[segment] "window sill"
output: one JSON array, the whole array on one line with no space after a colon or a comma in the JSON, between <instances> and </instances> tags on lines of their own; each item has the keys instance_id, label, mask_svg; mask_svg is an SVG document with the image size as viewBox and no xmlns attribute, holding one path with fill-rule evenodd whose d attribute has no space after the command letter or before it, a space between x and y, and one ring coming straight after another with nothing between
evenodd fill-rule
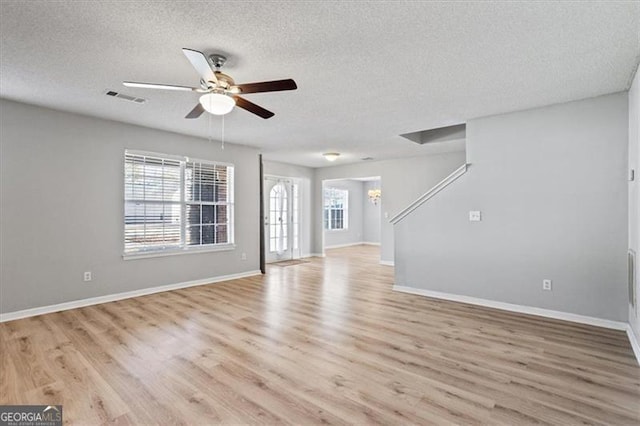
<instances>
[{"instance_id":1,"label":"window sill","mask_svg":"<svg viewBox=\"0 0 640 426\"><path fill-rule=\"evenodd\" d=\"M348 228L345 228L341 229L325 229L325 232L332 233L348 232Z\"/></svg>"},{"instance_id":2,"label":"window sill","mask_svg":"<svg viewBox=\"0 0 640 426\"><path fill-rule=\"evenodd\" d=\"M205 253L236 250L235 244L226 244L213 247L194 248L182 249L171 249L159 251L140 252L134 253L126 253L122 255L123 260L132 260L146 258L150 258L170 256L179 255Z\"/></svg>"}]
</instances>

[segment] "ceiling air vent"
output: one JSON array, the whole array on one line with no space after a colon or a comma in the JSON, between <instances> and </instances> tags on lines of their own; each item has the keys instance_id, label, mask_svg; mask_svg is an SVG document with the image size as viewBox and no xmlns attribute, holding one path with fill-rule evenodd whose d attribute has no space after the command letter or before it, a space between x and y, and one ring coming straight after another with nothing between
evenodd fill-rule
<instances>
[{"instance_id":1,"label":"ceiling air vent","mask_svg":"<svg viewBox=\"0 0 640 426\"><path fill-rule=\"evenodd\" d=\"M125 94L110 90L105 91L105 93L108 97L109 96L121 99L127 101L139 104L143 104L148 100L146 99L133 96Z\"/></svg>"},{"instance_id":2,"label":"ceiling air vent","mask_svg":"<svg viewBox=\"0 0 640 426\"><path fill-rule=\"evenodd\" d=\"M403 134L399 135L414 142L421 145L437 142L444 142L465 139L466 137L466 123L461 124L437 128L430 129Z\"/></svg>"}]
</instances>

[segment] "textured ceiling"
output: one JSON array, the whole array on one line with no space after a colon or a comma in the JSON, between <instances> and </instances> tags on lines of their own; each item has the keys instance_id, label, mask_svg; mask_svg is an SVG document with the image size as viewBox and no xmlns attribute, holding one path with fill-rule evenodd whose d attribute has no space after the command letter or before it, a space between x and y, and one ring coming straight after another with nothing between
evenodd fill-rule
<instances>
[{"instance_id":1,"label":"textured ceiling","mask_svg":"<svg viewBox=\"0 0 640 426\"><path fill-rule=\"evenodd\" d=\"M225 117L226 141L259 147L266 158L316 167L359 161L361 157L390 158L461 149L461 142L420 146L402 138L400 134L463 122L471 118L599 95L627 89L639 55L639 2L331 2L226 2L4 1L0 2L0 97L197 136L208 137L209 119L186 120L182 117L197 103L197 94L126 88L121 85L123 79L196 86L199 78L182 54L181 47L228 54L229 60L225 69L238 83L294 77L299 87L298 91L245 96L276 113L276 117L265 121L239 109ZM105 88L147 98L147 104L138 105L104 96ZM328 164L320 154L331 150L343 153L338 161ZM221 118L211 119L214 138L220 138Z\"/></svg>"}]
</instances>

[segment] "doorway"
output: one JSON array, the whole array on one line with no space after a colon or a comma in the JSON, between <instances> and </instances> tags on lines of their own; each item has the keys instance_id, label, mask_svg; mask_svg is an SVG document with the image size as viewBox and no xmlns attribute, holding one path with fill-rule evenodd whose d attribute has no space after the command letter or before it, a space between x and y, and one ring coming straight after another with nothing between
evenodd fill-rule
<instances>
[{"instance_id":1,"label":"doorway","mask_svg":"<svg viewBox=\"0 0 640 426\"><path fill-rule=\"evenodd\" d=\"M353 177L322 180L322 242L323 254L326 254L325 249L334 249L362 245L380 246L382 229L381 208L382 203L381 176L367 176L365 177Z\"/></svg>"},{"instance_id":2,"label":"doorway","mask_svg":"<svg viewBox=\"0 0 640 426\"><path fill-rule=\"evenodd\" d=\"M265 257L266 263L270 263L300 258L299 230L300 226L300 208L299 183L292 179L273 176L264 176L264 204L265 208L264 219L265 249Z\"/></svg>"}]
</instances>

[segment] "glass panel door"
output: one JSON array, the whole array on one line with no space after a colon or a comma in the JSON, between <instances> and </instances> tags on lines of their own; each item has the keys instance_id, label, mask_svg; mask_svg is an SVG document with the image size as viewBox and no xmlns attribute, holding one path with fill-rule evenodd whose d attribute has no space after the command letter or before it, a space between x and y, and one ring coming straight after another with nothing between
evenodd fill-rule
<instances>
[{"instance_id":1,"label":"glass panel door","mask_svg":"<svg viewBox=\"0 0 640 426\"><path fill-rule=\"evenodd\" d=\"M290 179L286 179L266 176L264 186L265 202L264 200L265 210L264 224L265 228L266 259L267 263L293 259L295 252L299 252L299 186Z\"/></svg>"}]
</instances>

